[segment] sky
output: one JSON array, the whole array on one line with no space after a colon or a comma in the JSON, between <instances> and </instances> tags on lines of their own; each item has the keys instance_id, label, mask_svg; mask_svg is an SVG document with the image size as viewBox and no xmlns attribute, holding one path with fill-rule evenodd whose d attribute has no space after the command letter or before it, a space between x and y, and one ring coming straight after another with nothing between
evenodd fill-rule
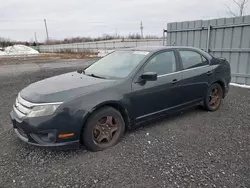
<instances>
[{"instance_id":1,"label":"sky","mask_svg":"<svg viewBox=\"0 0 250 188\"><path fill-rule=\"evenodd\" d=\"M140 22L143 21L144 31L144 35L156 35L161 36L163 28L167 29L167 23L174 22L227 17L231 17L225 3L234 11L237 11L237 7L233 4L233 0L73 0L69 1L61 0L0 0L0 37L8 38L12 40L27 41L31 41L35 39L34 34L36 32L38 41L42 42L46 39L46 35L44 23L45 18L47 22L50 39L63 39L68 37L87 36L94 37L101 36L105 33L110 34L128 35L130 33L140 33ZM245 11L245 14L250 14L250 1Z\"/></svg>"}]
</instances>

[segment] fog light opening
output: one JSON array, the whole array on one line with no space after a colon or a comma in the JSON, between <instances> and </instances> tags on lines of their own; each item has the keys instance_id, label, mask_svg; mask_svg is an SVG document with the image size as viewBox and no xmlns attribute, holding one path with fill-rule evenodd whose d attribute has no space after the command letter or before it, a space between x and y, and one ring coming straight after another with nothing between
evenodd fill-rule
<instances>
[{"instance_id":1,"label":"fog light opening","mask_svg":"<svg viewBox=\"0 0 250 188\"><path fill-rule=\"evenodd\" d=\"M35 141L38 143L42 144L55 143L56 141L56 132L54 131L52 132L40 132L35 134L33 133L34 134L31 133L30 135L34 140Z\"/></svg>"},{"instance_id":2,"label":"fog light opening","mask_svg":"<svg viewBox=\"0 0 250 188\"><path fill-rule=\"evenodd\" d=\"M55 133L48 133L48 140L52 142L55 142L56 138L56 137Z\"/></svg>"}]
</instances>

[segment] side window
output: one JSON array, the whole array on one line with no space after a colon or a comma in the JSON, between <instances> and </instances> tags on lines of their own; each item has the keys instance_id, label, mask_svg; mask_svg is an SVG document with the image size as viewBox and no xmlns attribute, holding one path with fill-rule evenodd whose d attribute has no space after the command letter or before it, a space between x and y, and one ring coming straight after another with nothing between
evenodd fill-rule
<instances>
[{"instance_id":1,"label":"side window","mask_svg":"<svg viewBox=\"0 0 250 188\"><path fill-rule=\"evenodd\" d=\"M203 65L209 64L208 60L203 56L202 57Z\"/></svg>"},{"instance_id":2,"label":"side window","mask_svg":"<svg viewBox=\"0 0 250 188\"><path fill-rule=\"evenodd\" d=\"M148 62L144 68L144 72L155 72L159 75L161 75L171 73L176 71L176 62L175 55L173 51L169 51L167 52L163 52L155 56Z\"/></svg>"},{"instance_id":3,"label":"side window","mask_svg":"<svg viewBox=\"0 0 250 188\"><path fill-rule=\"evenodd\" d=\"M185 69L193 68L205 65L209 64L208 63L208 61L202 56L198 53L193 51L186 51L182 50L184 51L180 51L180 55L182 60L184 70Z\"/></svg>"}]
</instances>

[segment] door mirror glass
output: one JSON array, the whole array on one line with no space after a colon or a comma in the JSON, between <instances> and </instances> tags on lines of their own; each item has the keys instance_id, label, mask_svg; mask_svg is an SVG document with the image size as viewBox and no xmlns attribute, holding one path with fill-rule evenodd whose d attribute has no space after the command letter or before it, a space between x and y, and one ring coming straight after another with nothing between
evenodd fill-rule
<instances>
[{"instance_id":1,"label":"door mirror glass","mask_svg":"<svg viewBox=\"0 0 250 188\"><path fill-rule=\"evenodd\" d=\"M155 72L145 72L147 73L143 73L141 76L141 80L142 79L146 81L156 81L157 79L157 73Z\"/></svg>"}]
</instances>

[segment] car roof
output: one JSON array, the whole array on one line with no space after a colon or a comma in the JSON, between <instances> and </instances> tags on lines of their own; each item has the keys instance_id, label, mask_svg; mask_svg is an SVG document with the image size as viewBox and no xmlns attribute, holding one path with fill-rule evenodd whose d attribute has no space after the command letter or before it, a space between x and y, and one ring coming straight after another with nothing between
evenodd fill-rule
<instances>
[{"instance_id":1,"label":"car roof","mask_svg":"<svg viewBox=\"0 0 250 188\"><path fill-rule=\"evenodd\" d=\"M186 46L142 46L140 47L127 48L121 50L134 51L146 51L152 53L162 50L171 49L188 49L200 52L202 54L209 59L210 59L214 58L208 53L202 49L194 47Z\"/></svg>"},{"instance_id":2,"label":"car roof","mask_svg":"<svg viewBox=\"0 0 250 188\"><path fill-rule=\"evenodd\" d=\"M156 51L168 49L191 49L201 51L201 49L193 47L187 46L143 46L139 47L127 48L127 50L136 51L134 50L141 51L156 52Z\"/></svg>"}]
</instances>

